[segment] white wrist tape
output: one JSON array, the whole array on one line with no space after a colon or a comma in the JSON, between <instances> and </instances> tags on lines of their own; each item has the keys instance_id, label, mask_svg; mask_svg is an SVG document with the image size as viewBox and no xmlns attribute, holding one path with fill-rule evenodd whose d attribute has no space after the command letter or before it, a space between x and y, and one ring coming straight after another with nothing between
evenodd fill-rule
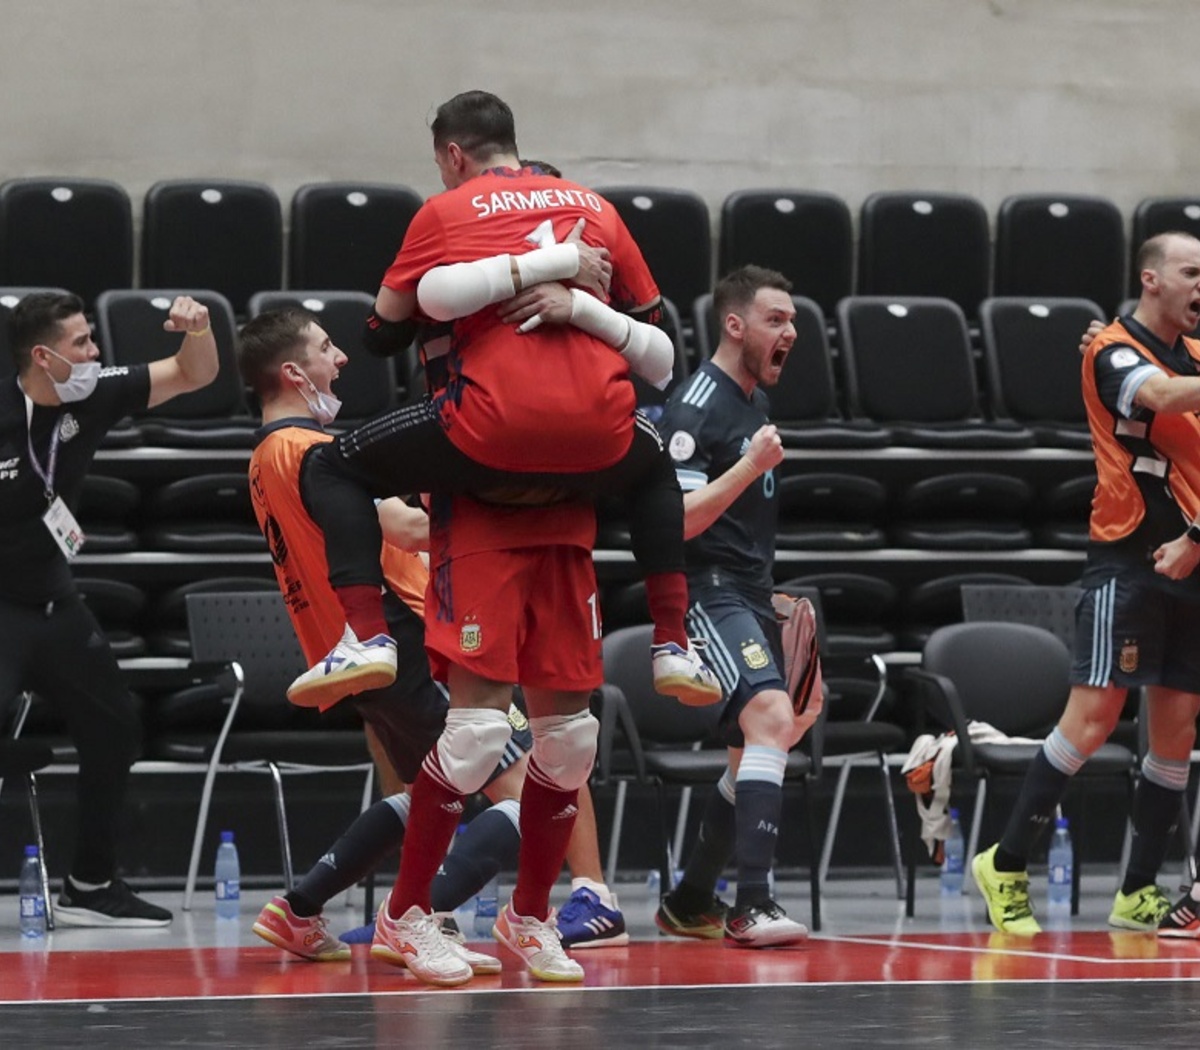
<instances>
[{"instance_id":1,"label":"white wrist tape","mask_svg":"<svg viewBox=\"0 0 1200 1050\"><path fill-rule=\"evenodd\" d=\"M423 312L436 321L448 321L474 313L486 306L512 297L516 293L511 272L510 255L499 255L471 262L446 265L433 268L422 277L418 285L418 302Z\"/></svg>"},{"instance_id":2,"label":"white wrist tape","mask_svg":"<svg viewBox=\"0 0 1200 1050\"><path fill-rule=\"evenodd\" d=\"M579 289L571 289L572 309L570 322L582 330L599 338L622 354L628 362L633 372L661 390L670 380L674 361L674 347L668 335L659 328L633 319L614 310L590 294Z\"/></svg>"},{"instance_id":3,"label":"white wrist tape","mask_svg":"<svg viewBox=\"0 0 1200 1050\"><path fill-rule=\"evenodd\" d=\"M448 321L467 316L487 306L511 298L517 291L512 274L512 266L515 261L522 289L546 281L569 279L577 274L579 269L579 252L574 242L535 249L520 256L498 255L466 263L450 264L433 268L422 277L418 285L418 301L423 312L436 321Z\"/></svg>"},{"instance_id":4,"label":"white wrist tape","mask_svg":"<svg viewBox=\"0 0 1200 1050\"><path fill-rule=\"evenodd\" d=\"M629 363L632 371L658 389L664 389L672 378L675 353L675 348L668 334L654 325L630 319L631 331L629 343L620 353Z\"/></svg>"},{"instance_id":5,"label":"white wrist tape","mask_svg":"<svg viewBox=\"0 0 1200 1050\"><path fill-rule=\"evenodd\" d=\"M565 280L575 277L579 273L580 262L578 246L574 242L546 246L515 257L522 290L535 284L548 281Z\"/></svg>"}]
</instances>

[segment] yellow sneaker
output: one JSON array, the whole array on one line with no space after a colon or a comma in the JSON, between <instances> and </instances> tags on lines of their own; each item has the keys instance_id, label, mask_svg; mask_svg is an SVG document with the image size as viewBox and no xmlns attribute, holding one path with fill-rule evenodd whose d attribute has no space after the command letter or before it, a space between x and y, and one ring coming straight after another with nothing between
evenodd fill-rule
<instances>
[{"instance_id":1,"label":"yellow sneaker","mask_svg":"<svg viewBox=\"0 0 1200 1050\"><path fill-rule=\"evenodd\" d=\"M1155 931L1171 909L1171 901L1157 885L1149 884L1127 895L1118 890L1108 920L1109 925L1117 928L1140 931Z\"/></svg>"},{"instance_id":2,"label":"yellow sneaker","mask_svg":"<svg viewBox=\"0 0 1200 1050\"><path fill-rule=\"evenodd\" d=\"M987 905L990 922L1001 932L1025 936L1033 936L1042 931L1033 914L1029 897L1029 878L1027 872L997 872L993 861L999 844L973 857L971 866L974 879Z\"/></svg>"}]
</instances>

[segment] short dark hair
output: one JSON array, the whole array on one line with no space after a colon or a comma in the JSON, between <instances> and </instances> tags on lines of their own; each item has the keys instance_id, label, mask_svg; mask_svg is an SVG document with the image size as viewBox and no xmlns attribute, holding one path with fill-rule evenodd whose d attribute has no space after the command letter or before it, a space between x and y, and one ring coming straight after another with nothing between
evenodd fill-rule
<instances>
[{"instance_id":1,"label":"short dark hair","mask_svg":"<svg viewBox=\"0 0 1200 1050\"><path fill-rule=\"evenodd\" d=\"M548 162L541 160L522 159L519 162L522 168L529 168L538 169L544 174L554 178L563 178L561 170Z\"/></svg>"},{"instance_id":2,"label":"short dark hair","mask_svg":"<svg viewBox=\"0 0 1200 1050\"><path fill-rule=\"evenodd\" d=\"M763 288L776 289L790 294L793 284L780 272L759 266L748 264L731 271L720 279L714 288L713 305L719 328L723 326L723 319L727 313L745 310L753 301L758 291Z\"/></svg>"},{"instance_id":3,"label":"short dark hair","mask_svg":"<svg viewBox=\"0 0 1200 1050\"><path fill-rule=\"evenodd\" d=\"M72 293L48 292L31 292L21 299L13 309L9 320L11 348L18 374L25 374L32 361L31 352L34 346L54 341L61 333L61 324L67 319L84 313L84 304L80 297Z\"/></svg>"},{"instance_id":4,"label":"short dark hair","mask_svg":"<svg viewBox=\"0 0 1200 1050\"><path fill-rule=\"evenodd\" d=\"M453 141L473 160L480 161L500 153L517 154L514 116L510 108L503 100L488 92L476 90L460 93L439 106L431 126L435 149L443 150Z\"/></svg>"},{"instance_id":5,"label":"short dark hair","mask_svg":"<svg viewBox=\"0 0 1200 1050\"><path fill-rule=\"evenodd\" d=\"M303 364L304 356L298 353L305 343L305 330L312 324L321 324L318 316L308 309L298 306L291 306L258 315L246 323L240 331L237 353L238 367L244 382L261 398L272 394L279 388L279 374L282 364L289 361Z\"/></svg>"},{"instance_id":6,"label":"short dark hair","mask_svg":"<svg viewBox=\"0 0 1200 1050\"><path fill-rule=\"evenodd\" d=\"M1139 248L1135 262L1135 272L1138 276L1145 269L1155 269L1162 265L1166 257L1167 242L1172 238L1178 237L1193 240L1199 240L1193 234L1179 230L1162 231L1150 237Z\"/></svg>"}]
</instances>

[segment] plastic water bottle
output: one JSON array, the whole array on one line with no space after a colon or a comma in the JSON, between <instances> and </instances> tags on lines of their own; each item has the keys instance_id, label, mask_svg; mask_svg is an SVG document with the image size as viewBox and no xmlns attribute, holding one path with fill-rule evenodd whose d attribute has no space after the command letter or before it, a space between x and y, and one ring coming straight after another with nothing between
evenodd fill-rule
<instances>
[{"instance_id":1,"label":"plastic water bottle","mask_svg":"<svg viewBox=\"0 0 1200 1050\"><path fill-rule=\"evenodd\" d=\"M491 936L492 928L496 921L498 908L498 880L494 875L480 890L475 901L475 907L473 928L476 936L485 937Z\"/></svg>"},{"instance_id":2,"label":"plastic water bottle","mask_svg":"<svg viewBox=\"0 0 1200 1050\"><path fill-rule=\"evenodd\" d=\"M648 873L646 885L648 890L656 901L661 892L661 874L658 868L654 868ZM682 869L675 869L672 874L672 884L670 888L672 889L679 885L682 879L683 873Z\"/></svg>"},{"instance_id":3,"label":"plastic water bottle","mask_svg":"<svg viewBox=\"0 0 1200 1050\"><path fill-rule=\"evenodd\" d=\"M233 831L221 831L221 840L217 853L215 869L215 906L216 916L221 919L238 919L240 904L240 864L233 833Z\"/></svg>"},{"instance_id":4,"label":"plastic water bottle","mask_svg":"<svg viewBox=\"0 0 1200 1050\"><path fill-rule=\"evenodd\" d=\"M42 888L38 849L37 845L27 845L19 879L20 913L20 930L23 937L32 938L42 938L46 931L45 904Z\"/></svg>"},{"instance_id":5,"label":"plastic water bottle","mask_svg":"<svg viewBox=\"0 0 1200 1050\"><path fill-rule=\"evenodd\" d=\"M940 878L940 890L942 896L953 896L962 894L964 875L965 848L958 810L953 808L950 810L951 830L944 844L944 857Z\"/></svg>"},{"instance_id":6,"label":"plastic water bottle","mask_svg":"<svg viewBox=\"0 0 1200 1050\"><path fill-rule=\"evenodd\" d=\"M1048 888L1047 901L1050 908L1070 908L1073 873L1073 850L1066 817L1059 816L1057 820L1051 841L1048 857Z\"/></svg>"}]
</instances>

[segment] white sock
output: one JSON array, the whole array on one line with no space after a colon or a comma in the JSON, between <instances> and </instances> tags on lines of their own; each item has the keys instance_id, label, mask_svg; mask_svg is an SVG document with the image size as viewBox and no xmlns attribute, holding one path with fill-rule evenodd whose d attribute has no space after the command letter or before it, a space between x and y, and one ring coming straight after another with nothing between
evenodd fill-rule
<instances>
[{"instance_id":1,"label":"white sock","mask_svg":"<svg viewBox=\"0 0 1200 1050\"><path fill-rule=\"evenodd\" d=\"M76 889L82 892L93 892L107 887L111 885L111 880L106 881L98 884L85 883L77 879L73 876L68 876L71 885Z\"/></svg>"},{"instance_id":2,"label":"white sock","mask_svg":"<svg viewBox=\"0 0 1200 1050\"><path fill-rule=\"evenodd\" d=\"M605 883L595 881L587 877L572 878L571 887L572 892L582 888L590 889L597 895L604 906L613 910L618 910L615 896Z\"/></svg>"}]
</instances>

